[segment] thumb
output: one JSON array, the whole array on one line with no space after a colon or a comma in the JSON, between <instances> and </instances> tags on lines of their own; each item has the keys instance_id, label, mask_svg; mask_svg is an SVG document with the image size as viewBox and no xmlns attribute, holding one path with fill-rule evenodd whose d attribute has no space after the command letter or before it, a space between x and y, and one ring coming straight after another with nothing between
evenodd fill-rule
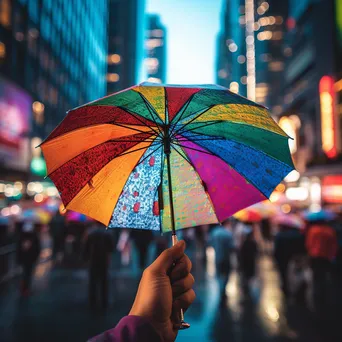
<instances>
[{"instance_id":1,"label":"thumb","mask_svg":"<svg viewBox=\"0 0 342 342\"><path fill-rule=\"evenodd\" d=\"M167 273L171 266L179 259L184 255L184 253L186 245L184 241L180 239L180 241L170 248L169 248L162 252L158 258L150 265L151 271Z\"/></svg>"}]
</instances>

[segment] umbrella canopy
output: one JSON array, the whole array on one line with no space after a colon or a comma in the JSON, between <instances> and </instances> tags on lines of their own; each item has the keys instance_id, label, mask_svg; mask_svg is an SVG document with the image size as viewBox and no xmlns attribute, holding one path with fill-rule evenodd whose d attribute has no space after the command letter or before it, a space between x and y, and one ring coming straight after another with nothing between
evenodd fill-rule
<instances>
[{"instance_id":1,"label":"umbrella canopy","mask_svg":"<svg viewBox=\"0 0 342 342\"><path fill-rule=\"evenodd\" d=\"M281 214L274 217L273 222L278 225L281 225L296 228L300 229L304 228L305 223L302 218L297 215L293 214Z\"/></svg>"},{"instance_id":2,"label":"umbrella canopy","mask_svg":"<svg viewBox=\"0 0 342 342\"><path fill-rule=\"evenodd\" d=\"M138 228L166 231L205 224L221 222L241 209L268 198L273 190L294 167L288 147L288 137L274 121L265 108L222 87L213 85L184 86L144 83L71 110L62 122L41 145L47 164L48 175L55 184L66 208L85 214L111 227Z\"/></svg>"},{"instance_id":3,"label":"umbrella canopy","mask_svg":"<svg viewBox=\"0 0 342 342\"><path fill-rule=\"evenodd\" d=\"M66 216L67 221L72 222L87 222L91 221L86 215L73 211L69 211L71 210L67 211Z\"/></svg>"},{"instance_id":4,"label":"umbrella canopy","mask_svg":"<svg viewBox=\"0 0 342 342\"><path fill-rule=\"evenodd\" d=\"M330 221L335 219L337 215L333 212L328 210L321 210L316 212L308 211L303 212L303 216L306 221L311 222L326 221Z\"/></svg>"},{"instance_id":5,"label":"umbrella canopy","mask_svg":"<svg viewBox=\"0 0 342 342\"><path fill-rule=\"evenodd\" d=\"M44 224L48 224L50 222L51 218L51 214L44 210L39 208L32 208L34 209L29 209L22 211L21 216L20 214L19 219L24 221L38 223Z\"/></svg>"},{"instance_id":6,"label":"umbrella canopy","mask_svg":"<svg viewBox=\"0 0 342 342\"><path fill-rule=\"evenodd\" d=\"M245 222L259 222L261 221L263 217L261 213L256 210L252 209L244 209L234 214L234 217L239 220Z\"/></svg>"}]
</instances>

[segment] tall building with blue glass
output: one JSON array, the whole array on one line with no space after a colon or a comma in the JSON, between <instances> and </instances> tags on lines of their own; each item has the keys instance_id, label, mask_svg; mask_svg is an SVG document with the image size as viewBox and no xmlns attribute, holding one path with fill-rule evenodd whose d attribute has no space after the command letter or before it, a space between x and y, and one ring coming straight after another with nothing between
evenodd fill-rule
<instances>
[{"instance_id":1,"label":"tall building with blue glass","mask_svg":"<svg viewBox=\"0 0 342 342\"><path fill-rule=\"evenodd\" d=\"M147 18L145 12L145 0L109 0L108 45L108 59L107 82L107 93L110 94L129 87L146 79L144 76L143 62L144 56L144 46L147 24Z\"/></svg>"},{"instance_id":2,"label":"tall building with blue glass","mask_svg":"<svg viewBox=\"0 0 342 342\"><path fill-rule=\"evenodd\" d=\"M245 0L223 0L223 6L221 22L221 30L218 36L217 41L216 79L216 83L226 87L239 94L246 95L247 74L246 65L246 32Z\"/></svg>"},{"instance_id":3,"label":"tall building with blue glass","mask_svg":"<svg viewBox=\"0 0 342 342\"><path fill-rule=\"evenodd\" d=\"M43 0L0 0L0 70L2 89L6 89L7 83L18 88L22 92L26 92L32 101L30 111L30 137L36 137L42 139L49 134L56 125L63 119L67 110L105 95L106 91L108 4L106 0Z\"/></svg>"}]
</instances>

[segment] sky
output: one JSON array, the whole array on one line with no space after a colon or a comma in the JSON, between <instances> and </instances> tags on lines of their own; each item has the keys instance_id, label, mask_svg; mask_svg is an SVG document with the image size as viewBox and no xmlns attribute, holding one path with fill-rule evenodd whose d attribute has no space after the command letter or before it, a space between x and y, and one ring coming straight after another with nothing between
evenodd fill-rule
<instances>
[{"instance_id":1,"label":"sky","mask_svg":"<svg viewBox=\"0 0 342 342\"><path fill-rule=\"evenodd\" d=\"M172 84L215 84L215 78L216 45L217 35L220 29L220 14L222 7L222 0L146 0L147 13L160 14L162 25L166 26L167 32L167 83Z\"/></svg>"}]
</instances>

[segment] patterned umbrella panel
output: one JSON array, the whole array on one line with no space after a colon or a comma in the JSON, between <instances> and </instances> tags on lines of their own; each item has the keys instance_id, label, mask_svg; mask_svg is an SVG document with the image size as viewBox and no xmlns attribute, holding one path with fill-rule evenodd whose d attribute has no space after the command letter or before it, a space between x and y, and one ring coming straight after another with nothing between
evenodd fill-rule
<instances>
[{"instance_id":1,"label":"patterned umbrella panel","mask_svg":"<svg viewBox=\"0 0 342 342\"><path fill-rule=\"evenodd\" d=\"M66 208L85 214L111 227L133 228L169 231L172 225L169 191L172 191L176 229L212 223L222 222L237 211L267 198L288 173L294 169L288 146L288 137L270 116L266 108L219 86L212 85L184 86L144 83L69 111L66 117L41 145L47 164L48 175L57 187ZM170 176L168 172L167 154L170 162Z\"/></svg>"}]
</instances>

